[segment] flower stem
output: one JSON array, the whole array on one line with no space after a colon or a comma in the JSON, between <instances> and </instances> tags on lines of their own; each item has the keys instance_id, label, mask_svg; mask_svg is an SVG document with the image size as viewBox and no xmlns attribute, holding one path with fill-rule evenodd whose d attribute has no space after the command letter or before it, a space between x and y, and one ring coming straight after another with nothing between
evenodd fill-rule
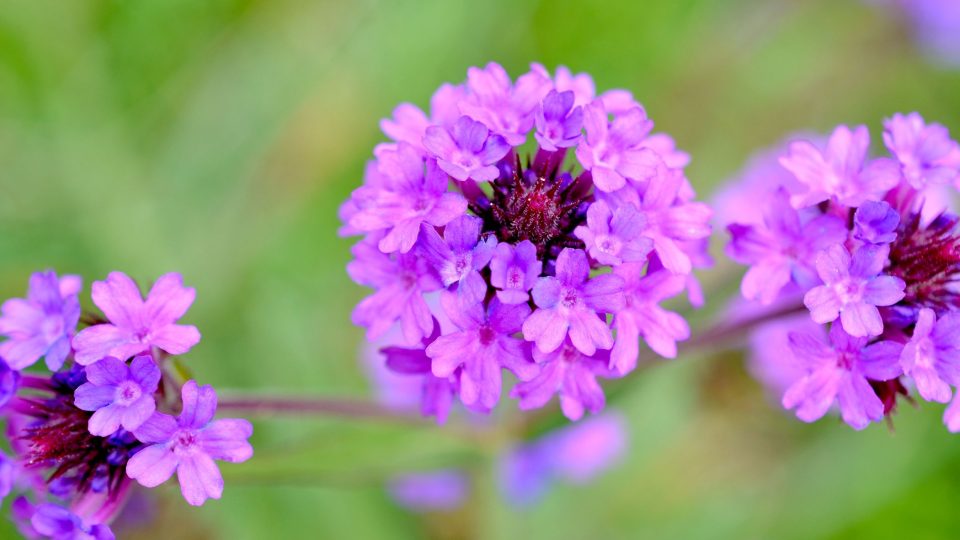
<instances>
[{"instance_id":1,"label":"flower stem","mask_svg":"<svg viewBox=\"0 0 960 540\"><path fill-rule=\"evenodd\" d=\"M425 422L418 416L393 410L376 403L361 400L324 397L294 397L258 396L237 394L219 400L218 409L240 411L255 415L273 415L278 414L296 416L320 416L406 422L420 424Z\"/></svg>"}]
</instances>

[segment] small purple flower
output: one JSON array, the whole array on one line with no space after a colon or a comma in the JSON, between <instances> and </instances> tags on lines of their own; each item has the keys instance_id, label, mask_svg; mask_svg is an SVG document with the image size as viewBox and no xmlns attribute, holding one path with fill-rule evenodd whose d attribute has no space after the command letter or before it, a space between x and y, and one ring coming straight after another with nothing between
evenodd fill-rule
<instances>
[{"instance_id":1,"label":"small purple flower","mask_svg":"<svg viewBox=\"0 0 960 540\"><path fill-rule=\"evenodd\" d=\"M534 123L534 113L540 101L550 89L551 81L542 74L534 71L517 78L516 84L512 84L509 76L502 66L491 62L483 69L472 67L467 71L468 98L459 104L462 113L486 125L489 129L503 137L510 146L520 146L526 141L527 135Z\"/></svg>"},{"instance_id":2,"label":"small purple flower","mask_svg":"<svg viewBox=\"0 0 960 540\"><path fill-rule=\"evenodd\" d=\"M928 186L953 183L960 175L960 145L951 139L947 128L939 124L926 124L920 114L914 112L906 115L897 113L891 118L884 121L883 139L887 147L899 162L904 177L913 188L920 190Z\"/></svg>"},{"instance_id":3,"label":"small purple flower","mask_svg":"<svg viewBox=\"0 0 960 540\"><path fill-rule=\"evenodd\" d=\"M107 356L124 359L142 353L150 353L154 347L173 355L183 355L200 341L200 334L195 326L175 324L187 311L195 299L195 289L183 286L181 274L170 272L157 279L144 302L136 283L128 276L120 272L111 272L106 281L93 282L92 299L111 323L91 326L78 333L73 340L76 362L81 365L88 365Z\"/></svg>"},{"instance_id":4,"label":"small purple flower","mask_svg":"<svg viewBox=\"0 0 960 540\"><path fill-rule=\"evenodd\" d=\"M529 505L541 498L554 480L563 480L576 484L586 484L619 463L627 451L628 437L626 422L621 416L610 412L556 430L539 439L516 447L502 457L499 462L499 482L505 497L513 504Z\"/></svg>"},{"instance_id":5,"label":"small purple flower","mask_svg":"<svg viewBox=\"0 0 960 540\"><path fill-rule=\"evenodd\" d=\"M153 395L157 388L161 377L160 370L150 355L142 355L134 358L129 366L123 361L110 357L104 358L86 367L87 382L76 389L74 403L80 409L94 412L89 421L90 434L104 437L114 434L120 427L131 432L140 427L156 410L156 403Z\"/></svg>"},{"instance_id":6,"label":"small purple flower","mask_svg":"<svg viewBox=\"0 0 960 540\"><path fill-rule=\"evenodd\" d=\"M529 292L536 283L542 270L542 263L537 257L536 247L527 239L514 246L507 243L498 244L490 264L491 275L490 280L491 285L498 289L497 298L504 304L518 304L527 302L529 298Z\"/></svg>"},{"instance_id":7,"label":"small purple flower","mask_svg":"<svg viewBox=\"0 0 960 540\"><path fill-rule=\"evenodd\" d=\"M896 239L897 235L896 231L900 221L900 215L886 202L876 202L868 201L858 208L854 215L854 238L868 244L877 245L888 244Z\"/></svg>"},{"instance_id":8,"label":"small purple flower","mask_svg":"<svg viewBox=\"0 0 960 540\"><path fill-rule=\"evenodd\" d=\"M429 472L404 474L391 479L388 486L388 490L393 499L399 504L409 510L419 512L455 510L463 505L469 493L469 478L464 471L456 470L439 470Z\"/></svg>"},{"instance_id":9,"label":"small purple flower","mask_svg":"<svg viewBox=\"0 0 960 540\"><path fill-rule=\"evenodd\" d=\"M253 432L252 424L242 419L213 419L217 405L216 393L210 385L199 386L192 379L183 385L181 392L183 404L182 411L177 419L157 412L135 432L135 436L147 446L131 457L126 467L127 475L146 487L155 487L166 481L176 472L184 499L193 506L200 506L209 498L220 499L223 489L223 479L214 460L220 460L235 463L246 461L253 455L253 449L248 440Z\"/></svg>"},{"instance_id":10,"label":"small purple flower","mask_svg":"<svg viewBox=\"0 0 960 540\"><path fill-rule=\"evenodd\" d=\"M661 161L656 168L657 172L650 180L639 207L646 220L646 225L643 235L653 240L653 248L664 267L674 273L689 274L692 270L693 263L690 254L684 251L684 245L710 236L712 230L709 222L713 212L705 203L681 202L679 196L686 182L682 170L667 168Z\"/></svg>"},{"instance_id":11,"label":"small purple flower","mask_svg":"<svg viewBox=\"0 0 960 540\"><path fill-rule=\"evenodd\" d=\"M590 256L599 263L613 266L626 262L634 262L645 261L647 254L651 251L653 243L650 239L642 236L646 225L646 218L632 204L624 204L613 210L603 201L596 201L587 209L587 225L576 227L574 234L583 241Z\"/></svg>"},{"instance_id":12,"label":"small purple flower","mask_svg":"<svg viewBox=\"0 0 960 540\"><path fill-rule=\"evenodd\" d=\"M15 478L16 466L14 462L2 451L0 451L0 506L2 504L7 495L9 495L13 487Z\"/></svg>"},{"instance_id":13,"label":"small purple flower","mask_svg":"<svg viewBox=\"0 0 960 540\"><path fill-rule=\"evenodd\" d=\"M376 292L361 301L352 312L352 322L368 329L367 333L368 339L376 339L383 334L399 319L404 338L408 344L415 344L433 332L434 320L422 294L443 288L439 278L424 259L417 252L386 254L377 249L375 241L362 241L351 250L355 258L346 268L355 282L376 288Z\"/></svg>"},{"instance_id":14,"label":"small purple flower","mask_svg":"<svg viewBox=\"0 0 960 540\"><path fill-rule=\"evenodd\" d=\"M817 271L824 284L811 289L804 295L804 303L809 310L814 321L821 324L832 322L839 316L844 330L853 337L877 336L883 332L883 323L877 306L890 306L903 299L905 284L900 278L878 274L883 270L885 255L883 251L866 247L856 250L852 256L842 244L836 244L821 252L816 261Z\"/></svg>"},{"instance_id":15,"label":"small purple flower","mask_svg":"<svg viewBox=\"0 0 960 540\"><path fill-rule=\"evenodd\" d=\"M726 253L734 260L750 266L741 283L741 291L745 299L758 300L765 305L773 304L781 291L792 279L802 285L807 285L816 280L813 263L816 254L827 247L845 241L848 231L840 218L827 214L820 214L805 220L789 203L790 195L781 188L763 202L763 224L750 225L732 224L727 227L732 237Z\"/></svg>"},{"instance_id":16,"label":"small purple flower","mask_svg":"<svg viewBox=\"0 0 960 540\"><path fill-rule=\"evenodd\" d=\"M0 355L10 368L18 371L34 364L43 356L50 371L59 370L70 352L70 342L79 320L81 311L78 296L82 285L79 277L67 275L58 278L55 272L48 270L31 275L27 299L15 298L2 303L0 319L0 335L7 337L6 341L0 344Z\"/></svg>"},{"instance_id":17,"label":"small purple flower","mask_svg":"<svg viewBox=\"0 0 960 540\"><path fill-rule=\"evenodd\" d=\"M585 105L593 100L596 95L595 83L589 74L583 73L573 74L568 67L560 65L556 70L555 76L553 77L554 87L556 91L561 93L569 91L575 95L574 106L580 106ZM543 65L535 63L531 65L532 70L540 73L548 79L552 78L549 72Z\"/></svg>"},{"instance_id":18,"label":"small purple flower","mask_svg":"<svg viewBox=\"0 0 960 540\"><path fill-rule=\"evenodd\" d=\"M677 341L689 339L691 329L680 314L668 311L659 306L659 302L681 293L686 285L686 278L661 269L641 277L643 263L631 263L615 268L613 273L624 281L625 306L614 315L613 327L617 332L617 338L610 355L610 366L621 375L632 371L636 366L639 353L639 337L643 339L654 352L666 358L675 358L677 354Z\"/></svg>"},{"instance_id":19,"label":"small purple flower","mask_svg":"<svg viewBox=\"0 0 960 540\"><path fill-rule=\"evenodd\" d=\"M542 150L553 152L576 145L580 139L583 122L583 112L581 107L574 107L575 95L573 91L559 92L555 90L551 90L544 99L537 111L535 123L537 128L535 136Z\"/></svg>"},{"instance_id":20,"label":"small purple flower","mask_svg":"<svg viewBox=\"0 0 960 540\"><path fill-rule=\"evenodd\" d=\"M445 424L453 403L453 396L459 393L458 383L460 376L460 370L455 370L449 377L436 377L432 371L432 361L423 348L386 347L381 350L386 359L386 367L392 372L398 374L418 376L422 377L420 403L421 415L435 417L438 424ZM439 334L439 323L434 335L424 341L428 345L435 341Z\"/></svg>"},{"instance_id":21,"label":"small purple flower","mask_svg":"<svg viewBox=\"0 0 960 540\"><path fill-rule=\"evenodd\" d=\"M622 293L623 279L612 275L600 275L588 280L590 269L585 253L581 250L565 248L560 254L556 262L556 276L541 277L533 289L533 300L539 308L523 322L523 336L528 341L535 341L538 348L543 352L551 352L557 349L568 335L576 348L591 357L599 349L609 349L614 345L611 331L599 314L615 312L623 308L624 300Z\"/></svg>"},{"instance_id":22,"label":"small purple flower","mask_svg":"<svg viewBox=\"0 0 960 540\"><path fill-rule=\"evenodd\" d=\"M496 237L489 235L481 240L480 234L483 223L481 219L473 216L460 216L445 226L442 239L433 227L424 227L422 239L422 249L424 257L432 264L439 274L444 286L448 287L456 283L463 289L465 286L474 291L479 291L481 300L486 287L480 272L490 261L497 244Z\"/></svg>"},{"instance_id":23,"label":"small purple flower","mask_svg":"<svg viewBox=\"0 0 960 540\"><path fill-rule=\"evenodd\" d=\"M579 420L587 410L595 414L603 410L605 403L605 397L602 389L597 381L597 376L612 378L617 376L609 368L609 354L605 351L599 351L593 356L587 356L577 350L569 340L565 340L562 346L550 353L545 353L536 348L533 352L534 359L541 367L540 373L533 379L516 385L511 392L511 397L519 400L519 408L524 411L539 408L547 404L555 394L559 394L561 409L567 418L574 421Z\"/></svg>"},{"instance_id":24,"label":"small purple flower","mask_svg":"<svg viewBox=\"0 0 960 540\"><path fill-rule=\"evenodd\" d=\"M846 126L842 125L837 127L831 135L823 152L811 142L803 140L791 142L787 156L780 157L780 163L797 177L808 189L806 193L794 195L791 200L794 207L801 208L814 205L831 199L843 205L856 207L869 200L880 200L887 191L897 185L900 179L899 165L893 160L885 158L878 159L865 163L870 139L866 126L858 126L852 131Z\"/></svg>"},{"instance_id":25,"label":"small purple flower","mask_svg":"<svg viewBox=\"0 0 960 540\"><path fill-rule=\"evenodd\" d=\"M960 345L957 341L957 337L960 333L960 313L950 312L938 320L933 310L924 308L920 310L910 341L904 346L900 359L904 373L913 379L921 396L926 400L944 403L949 402L952 394L950 386L960 384Z\"/></svg>"},{"instance_id":26,"label":"small purple flower","mask_svg":"<svg viewBox=\"0 0 960 540\"><path fill-rule=\"evenodd\" d=\"M528 380L536 375L538 370L530 359L530 354L523 342L511 336L519 331L524 320L530 314L530 309L526 304L506 305L494 299L486 310L480 302L474 302L455 294L446 293L441 298L445 311L459 331L439 337L425 349L432 362L432 372L437 378L445 379L453 375L461 367L459 387L461 401L467 406L489 411L496 405L501 393L501 367L509 370L522 380Z\"/></svg>"},{"instance_id":27,"label":"small purple flower","mask_svg":"<svg viewBox=\"0 0 960 540\"><path fill-rule=\"evenodd\" d=\"M18 371L11 369L3 358L0 358L0 408L7 404L16 393L19 388L20 378L20 374Z\"/></svg>"},{"instance_id":28,"label":"small purple flower","mask_svg":"<svg viewBox=\"0 0 960 540\"><path fill-rule=\"evenodd\" d=\"M475 121L464 115L449 129L439 126L427 127L423 142L424 146L436 157L439 167L456 180L463 181L470 179L478 181L490 181L498 177L499 171L495 164L507 154L511 148L501 136L492 133L480 122Z\"/></svg>"},{"instance_id":29,"label":"small purple flower","mask_svg":"<svg viewBox=\"0 0 960 540\"><path fill-rule=\"evenodd\" d=\"M653 125L642 108L638 107L616 117L611 124L608 120L608 114L601 101L597 100L584 107L583 122L586 129L586 137L577 147L576 154L579 161L585 169L591 172L595 186L599 191L610 192L616 191L626 186L627 178L641 182L653 175L659 158L655 152L638 146L651 130Z\"/></svg>"},{"instance_id":30,"label":"small purple flower","mask_svg":"<svg viewBox=\"0 0 960 540\"><path fill-rule=\"evenodd\" d=\"M791 347L798 360L806 364L806 374L787 389L782 400L783 407L796 410L797 417L806 422L812 422L822 417L834 403L838 403L843 420L853 428L859 430L864 428L872 421L879 421L883 416L885 407L867 380L885 381L893 379L902 374L899 362L902 345L888 341L883 341L867 346L867 339L852 337L838 325L831 327L830 338L832 346L810 335L794 333L790 335Z\"/></svg>"},{"instance_id":31,"label":"small purple flower","mask_svg":"<svg viewBox=\"0 0 960 540\"><path fill-rule=\"evenodd\" d=\"M467 202L459 194L447 192L448 176L432 159L425 161L413 147L400 143L396 149L388 150L379 154L379 167L385 185L373 195L365 197L366 204L350 216L350 226L362 232L387 231L379 242L379 249L385 253L408 252L416 242L422 223L438 226L443 226L466 211Z\"/></svg>"},{"instance_id":32,"label":"small purple flower","mask_svg":"<svg viewBox=\"0 0 960 540\"><path fill-rule=\"evenodd\" d=\"M29 522L37 535L54 540L114 540L115 536L108 526L104 524L87 524L79 517L67 509L51 503L44 503L37 506Z\"/></svg>"}]
</instances>

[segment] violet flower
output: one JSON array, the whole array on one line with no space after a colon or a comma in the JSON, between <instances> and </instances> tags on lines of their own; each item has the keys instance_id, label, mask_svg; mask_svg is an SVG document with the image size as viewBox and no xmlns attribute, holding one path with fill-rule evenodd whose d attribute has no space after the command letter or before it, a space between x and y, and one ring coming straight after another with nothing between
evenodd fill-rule
<instances>
[{"instance_id":1,"label":"violet flower","mask_svg":"<svg viewBox=\"0 0 960 540\"><path fill-rule=\"evenodd\" d=\"M67 275L58 278L54 271L36 272L31 276L26 299L17 298L6 300L0 309L0 334L8 339L0 344L0 355L9 367L18 371L33 365L43 356L50 371L59 370L70 352L70 341L76 329L81 311L78 296L82 283L79 277Z\"/></svg>"},{"instance_id":2,"label":"violet flower","mask_svg":"<svg viewBox=\"0 0 960 540\"><path fill-rule=\"evenodd\" d=\"M469 407L478 407L482 410L491 410L499 399L501 391L501 368L506 368L522 380L528 380L537 374L537 369L530 359L530 354L523 342L511 336L519 331L524 320L530 314L530 309L526 304L506 305L495 299L491 303L486 310L481 303L448 293L440 297L445 311L459 331L440 336L426 347L426 353L432 360L432 373L441 380L450 377L460 368L459 393L461 401Z\"/></svg>"},{"instance_id":3,"label":"violet flower","mask_svg":"<svg viewBox=\"0 0 960 540\"><path fill-rule=\"evenodd\" d=\"M439 167L456 180L463 181L470 179L481 181L491 181L500 174L495 164L510 151L510 147L501 136L492 133L481 123L464 115L449 129L438 126L431 126L426 129L423 144L437 160Z\"/></svg>"},{"instance_id":4,"label":"violet flower","mask_svg":"<svg viewBox=\"0 0 960 540\"><path fill-rule=\"evenodd\" d=\"M419 512L436 511L449 511L460 507L467 500L470 485L469 478L465 472L457 470L439 470L427 472L405 474L392 478L388 485L388 490L392 498L406 509Z\"/></svg>"},{"instance_id":5,"label":"violet flower","mask_svg":"<svg viewBox=\"0 0 960 540\"><path fill-rule=\"evenodd\" d=\"M947 128L939 124L926 124L919 113L914 112L906 115L898 113L884 122L883 140L889 150L898 160L904 177L914 189L921 190L928 186L953 183L960 175L960 145L951 139Z\"/></svg>"},{"instance_id":6,"label":"violet flower","mask_svg":"<svg viewBox=\"0 0 960 540\"><path fill-rule=\"evenodd\" d=\"M541 149L550 152L555 152L563 148L574 146L579 142L583 125L583 112L581 108L574 106L575 96L574 91L563 91L551 90L544 99L537 111L535 122L536 128L535 137Z\"/></svg>"},{"instance_id":7,"label":"violet flower","mask_svg":"<svg viewBox=\"0 0 960 540\"><path fill-rule=\"evenodd\" d=\"M388 255L378 250L374 242L365 241L358 244L351 250L356 259L347 265L347 271L356 282L378 289L358 304L351 315L354 323L366 327L368 339L375 339L385 333L399 319L404 337L408 344L414 344L432 333L434 321L429 308L423 297L423 293L439 290L442 286L439 276L431 269L425 259L415 253L400 253Z\"/></svg>"},{"instance_id":8,"label":"violet flower","mask_svg":"<svg viewBox=\"0 0 960 540\"><path fill-rule=\"evenodd\" d=\"M467 78L468 95L460 104L461 112L482 123L504 138L510 146L523 145L534 122L534 113L540 101L550 89L550 81L540 73L533 71L522 76L513 84L505 70L497 64L491 62L483 69L473 67L468 69Z\"/></svg>"},{"instance_id":9,"label":"violet flower","mask_svg":"<svg viewBox=\"0 0 960 540\"><path fill-rule=\"evenodd\" d=\"M675 358L677 354L677 342L690 338L690 327L679 314L668 311L659 306L659 302L682 293L686 283L685 277L662 269L642 276L642 264L634 263L621 265L614 270L614 275L620 277L624 283L625 306L615 313L613 324L618 336L610 354L610 366L621 375L632 371L636 366L639 354L639 337L643 339L654 352L666 358Z\"/></svg>"},{"instance_id":10,"label":"violet flower","mask_svg":"<svg viewBox=\"0 0 960 540\"><path fill-rule=\"evenodd\" d=\"M85 328L73 338L76 362L81 365L88 365L105 357L126 358L143 353L149 353L156 348L173 355L183 355L200 341L200 332L193 326L175 324L187 311L195 299L195 289L183 286L181 274L169 273L157 278L146 299L142 299L137 284L125 274L111 271L106 281L94 282L92 288L93 301L109 320L109 324L99 324Z\"/></svg>"},{"instance_id":11,"label":"violet flower","mask_svg":"<svg viewBox=\"0 0 960 540\"><path fill-rule=\"evenodd\" d=\"M798 358L806 364L806 374L786 390L782 402L786 409L796 409L797 417L806 422L812 422L822 417L836 401L839 406L843 420L853 428L859 430L864 428L872 421L879 421L884 416L884 406L868 380L884 381L893 379L901 374L900 359L902 345L889 341L882 341L867 346L867 339L850 336L840 325L834 324L830 333L830 345L808 334L790 334L791 347Z\"/></svg>"},{"instance_id":12,"label":"violet flower","mask_svg":"<svg viewBox=\"0 0 960 540\"><path fill-rule=\"evenodd\" d=\"M182 386L181 393L183 408L178 418L157 412L134 432L137 439L148 445L130 458L126 468L128 476L146 487L155 487L166 481L176 472L184 498L190 505L200 506L209 498L220 499L223 489L223 479L214 460L220 460L235 463L246 461L254 454L248 440L253 431L252 425L244 419L213 419L217 406L217 398L214 390L210 385L200 386L191 379Z\"/></svg>"},{"instance_id":13,"label":"violet flower","mask_svg":"<svg viewBox=\"0 0 960 540\"><path fill-rule=\"evenodd\" d=\"M386 359L386 366L391 372L406 375L418 376L422 378L420 402L422 416L434 416L438 424L445 424L453 404L453 396L459 393L459 382L462 370L456 370L447 377L436 377L432 371L432 361L423 348L386 347L380 350ZM439 323L434 335L424 341L427 347L439 337Z\"/></svg>"},{"instance_id":14,"label":"violet flower","mask_svg":"<svg viewBox=\"0 0 960 540\"><path fill-rule=\"evenodd\" d=\"M950 386L960 385L960 344L956 341L960 333L960 313L950 312L938 320L933 310L925 308L920 310L918 319L909 342L904 346L900 359L904 373L913 379L919 393L925 400L945 403L949 402L952 394Z\"/></svg>"},{"instance_id":15,"label":"violet flower","mask_svg":"<svg viewBox=\"0 0 960 540\"><path fill-rule=\"evenodd\" d=\"M396 149L382 152L379 157L379 169L384 178L384 186L375 193L369 203L350 217L350 225L362 232L387 231L379 242L379 249L385 253L399 252L406 253L413 247L419 235L421 224L426 223L437 226L443 226L466 211L466 201L458 194L446 192L448 180L447 174L431 159L425 161L413 147L401 143Z\"/></svg>"},{"instance_id":16,"label":"violet flower","mask_svg":"<svg viewBox=\"0 0 960 540\"><path fill-rule=\"evenodd\" d=\"M789 202L791 196L782 188L765 201L762 224L750 225L732 224L727 227L732 237L726 251L732 260L750 266L741 283L741 291L745 299L756 300L765 305L773 303L783 288L792 280L802 285L811 283L816 279L813 264L817 253L831 245L843 242L847 236L847 231L842 220L835 216L823 214L804 220Z\"/></svg>"},{"instance_id":17,"label":"violet flower","mask_svg":"<svg viewBox=\"0 0 960 540\"><path fill-rule=\"evenodd\" d=\"M866 202L855 211L854 218L854 226L853 237L868 244L877 245L888 244L896 239L897 235L896 231L900 222L900 215L886 202Z\"/></svg>"},{"instance_id":18,"label":"violet flower","mask_svg":"<svg viewBox=\"0 0 960 540\"><path fill-rule=\"evenodd\" d=\"M520 410L529 410L542 407L549 402L554 395L558 393L562 412L569 419L575 421L581 419L585 410L595 414L603 410L605 403L605 397L602 389L597 381L597 377L613 378L618 376L609 369L609 355L607 351L598 351L592 356L585 355L575 348L568 338L559 348L547 354L535 348L533 352L533 358L541 368L539 374L531 380L516 385L509 396L518 400Z\"/></svg>"},{"instance_id":19,"label":"violet flower","mask_svg":"<svg viewBox=\"0 0 960 540\"><path fill-rule=\"evenodd\" d=\"M533 300L539 308L523 322L523 336L528 341L535 341L538 348L543 352L551 352L557 349L568 335L575 347L590 357L599 349L610 349L613 345L613 338L609 329L599 314L613 313L623 308L624 302L622 294L623 282L622 278L610 275L600 275L588 280L590 268L584 251L567 248L560 253L556 263L556 276L541 277L533 289Z\"/></svg>"},{"instance_id":20,"label":"violet flower","mask_svg":"<svg viewBox=\"0 0 960 540\"><path fill-rule=\"evenodd\" d=\"M883 252L868 248L860 248L851 256L844 246L837 244L821 252L816 261L817 271L824 284L811 289L804 295L804 303L810 311L813 321L822 324L832 322L839 317L845 331L854 337L877 336L883 332L883 323L877 306L887 306L895 304L904 297L905 281L893 276L879 275L883 268L885 256Z\"/></svg>"},{"instance_id":21,"label":"violet flower","mask_svg":"<svg viewBox=\"0 0 960 540\"><path fill-rule=\"evenodd\" d=\"M142 355L134 358L130 365L120 360L110 357L104 358L86 367L87 382L76 389L74 402L77 407L86 411L95 411L89 421L90 434L103 437L111 435L121 427L128 431L133 431L140 427L156 410L156 403L153 395L157 388L162 374L151 355Z\"/></svg>"},{"instance_id":22,"label":"violet flower","mask_svg":"<svg viewBox=\"0 0 960 540\"><path fill-rule=\"evenodd\" d=\"M44 503L36 506L30 521L34 532L42 537L49 538L53 540L114 540L115 536L107 524L88 524L69 510L58 505L49 503Z\"/></svg>"},{"instance_id":23,"label":"violet flower","mask_svg":"<svg viewBox=\"0 0 960 540\"><path fill-rule=\"evenodd\" d=\"M495 237L491 236L481 239L482 220L472 216L462 216L450 222L444 229L442 239L433 227L424 227L422 239L422 250L424 256L438 272L444 286L448 287L456 283L462 286L465 282L470 281L473 288L485 291L486 287L479 271L486 267L492 257L497 244Z\"/></svg>"},{"instance_id":24,"label":"violet flower","mask_svg":"<svg viewBox=\"0 0 960 540\"><path fill-rule=\"evenodd\" d=\"M20 374L17 370L11 369L3 358L0 358L0 408L6 405L9 401L16 393L19 387L20 381Z\"/></svg>"},{"instance_id":25,"label":"violet flower","mask_svg":"<svg viewBox=\"0 0 960 540\"><path fill-rule=\"evenodd\" d=\"M648 119L644 110L638 107L616 117L611 124L608 119L608 114L601 101L596 100L584 107L583 121L586 132L585 140L578 145L576 152L577 158L584 168L591 172L596 189L606 192L616 191L626 186L626 179L642 181L653 175L658 157L652 150L640 148L639 143L650 133L654 123Z\"/></svg>"},{"instance_id":26,"label":"violet flower","mask_svg":"<svg viewBox=\"0 0 960 540\"><path fill-rule=\"evenodd\" d=\"M788 154L780 159L780 163L791 172L809 189L804 193L794 195L791 200L794 207L799 208L814 205L830 199L847 206L857 206L869 200L880 200L886 191L897 185L900 180L899 164L889 158L880 158L866 163L870 138L866 126L858 126L853 130L842 124L833 131L823 151L809 141L795 141L790 144Z\"/></svg>"},{"instance_id":27,"label":"violet flower","mask_svg":"<svg viewBox=\"0 0 960 540\"><path fill-rule=\"evenodd\" d=\"M505 304L519 304L529 301L529 292L536 283L542 270L542 262L537 259L536 247L527 239L514 246L507 243L499 243L490 262L490 281L492 286L498 289L496 293L498 299Z\"/></svg>"},{"instance_id":28,"label":"violet flower","mask_svg":"<svg viewBox=\"0 0 960 540\"><path fill-rule=\"evenodd\" d=\"M653 241L640 235L645 231L646 219L632 204L624 204L613 210L603 201L597 201L587 209L587 225L576 227L574 234L584 242L589 255L599 263L614 266L626 262L637 262L645 260L653 245Z\"/></svg>"}]
</instances>

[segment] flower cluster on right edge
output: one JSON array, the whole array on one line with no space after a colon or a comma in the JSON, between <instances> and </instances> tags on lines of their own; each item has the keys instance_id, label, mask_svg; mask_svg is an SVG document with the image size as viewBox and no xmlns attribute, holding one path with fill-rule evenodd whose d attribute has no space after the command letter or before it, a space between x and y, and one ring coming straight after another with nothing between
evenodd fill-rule
<instances>
[{"instance_id":1,"label":"flower cluster on right edge","mask_svg":"<svg viewBox=\"0 0 960 540\"><path fill-rule=\"evenodd\" d=\"M782 388L782 404L804 421L813 422L836 406L845 422L858 430L893 413L898 397L916 394L925 401L948 403L960 381L960 219L945 202L960 179L960 148L943 126L926 122L918 113L894 115L884 122L883 140L889 155L870 159L868 128L840 126L824 141L794 140L778 155L778 163L766 163L767 185L750 189L751 204L762 209L727 227L732 237L727 252L735 261L749 266L740 288L744 298L767 307L772 314L793 302L804 305L810 317L783 317L777 330L754 342L758 347L774 346L777 331L784 336L783 355L767 355L762 371ZM955 398L943 416L949 431L960 431L960 399Z\"/></svg>"}]
</instances>

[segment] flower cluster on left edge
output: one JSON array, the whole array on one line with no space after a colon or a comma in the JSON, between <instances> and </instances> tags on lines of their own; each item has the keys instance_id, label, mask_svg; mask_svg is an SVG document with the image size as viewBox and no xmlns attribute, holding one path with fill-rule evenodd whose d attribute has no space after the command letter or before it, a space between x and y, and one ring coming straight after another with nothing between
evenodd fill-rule
<instances>
[{"instance_id":1,"label":"flower cluster on left edge","mask_svg":"<svg viewBox=\"0 0 960 540\"><path fill-rule=\"evenodd\" d=\"M222 495L223 480L215 461L244 462L252 456L252 425L244 419L214 419L218 400L213 387L190 380L181 385L171 357L186 354L202 337L195 326L177 324L195 300L195 290L184 286L180 274L170 273L158 278L144 299L137 284L125 274L113 271L104 281L93 282L91 297L103 314L82 313L79 298L82 287L81 277L46 271L31 275L27 297L7 300L0 309L0 335L6 338L0 345L0 403L13 456L0 453L0 499L17 492L11 511L18 528L28 537L113 539L108 523L118 515L136 483L155 488L176 473L185 500L193 506ZM47 371L28 369L43 358Z\"/></svg>"}]
</instances>

